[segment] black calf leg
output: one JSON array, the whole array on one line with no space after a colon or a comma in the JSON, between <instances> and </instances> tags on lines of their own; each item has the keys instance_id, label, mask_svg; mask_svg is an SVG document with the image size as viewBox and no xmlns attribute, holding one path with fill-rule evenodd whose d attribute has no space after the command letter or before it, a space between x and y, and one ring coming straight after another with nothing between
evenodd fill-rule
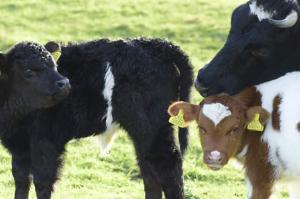
<instances>
[{"instance_id":1,"label":"black calf leg","mask_svg":"<svg viewBox=\"0 0 300 199\"><path fill-rule=\"evenodd\" d=\"M182 172L182 162L181 155L174 141L173 132L171 127L167 127L157 133L148 134L147 138L144 137L142 132L139 134L133 134L134 130L130 131L131 136L135 144L136 151L138 158L139 164L143 178L144 182L145 191L145 195L146 199L161 199L163 190L166 199L184 199Z\"/></svg>"},{"instance_id":2,"label":"black calf leg","mask_svg":"<svg viewBox=\"0 0 300 199\"><path fill-rule=\"evenodd\" d=\"M153 165L161 183L164 194L167 199L183 199L184 197L183 179L182 174L183 174L182 167L182 161L181 154L174 141L173 130L170 126L165 126L167 127L161 129L155 140L151 151L150 160Z\"/></svg>"},{"instance_id":3,"label":"black calf leg","mask_svg":"<svg viewBox=\"0 0 300 199\"><path fill-rule=\"evenodd\" d=\"M138 162L143 179L144 183L145 197L147 199L161 199L162 197L162 188L160 184L159 179L156 175L154 169L149 161L144 158L144 154L139 154L140 151L137 147L136 149Z\"/></svg>"},{"instance_id":4,"label":"black calf leg","mask_svg":"<svg viewBox=\"0 0 300 199\"><path fill-rule=\"evenodd\" d=\"M29 152L27 153L22 153L18 154L16 153L12 153L12 173L14 178L15 186L15 199L27 199L28 197L30 186L30 159Z\"/></svg>"},{"instance_id":5,"label":"black calf leg","mask_svg":"<svg viewBox=\"0 0 300 199\"><path fill-rule=\"evenodd\" d=\"M114 96L113 106L120 108L115 108L113 114L116 119L126 131L127 131L134 143L140 167L144 182L146 199L162 199L162 190L163 190L167 199L183 199L182 165L180 153L176 147L174 141L172 128L168 123L167 107L169 102L165 101L159 101L157 105L153 104L150 108L145 104L145 96L143 96L138 92L133 92L134 88L128 88L128 91L124 88L123 92L118 92L118 95ZM167 129L160 130L164 125Z\"/></svg>"},{"instance_id":6,"label":"black calf leg","mask_svg":"<svg viewBox=\"0 0 300 199\"><path fill-rule=\"evenodd\" d=\"M36 191L37 199L51 199L51 194L53 190L53 186L57 178L58 169L61 163L61 159L60 157L61 153L59 153L54 144L49 141L45 140L36 140L31 143L32 145L32 169L33 179Z\"/></svg>"}]
</instances>

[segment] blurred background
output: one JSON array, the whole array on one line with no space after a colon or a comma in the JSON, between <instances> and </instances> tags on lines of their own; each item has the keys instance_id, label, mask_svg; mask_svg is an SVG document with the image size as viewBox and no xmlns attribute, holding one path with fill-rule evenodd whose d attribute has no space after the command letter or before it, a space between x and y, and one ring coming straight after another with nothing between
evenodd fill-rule
<instances>
[{"instance_id":1,"label":"blurred background","mask_svg":"<svg viewBox=\"0 0 300 199\"><path fill-rule=\"evenodd\" d=\"M195 75L199 68L209 61L224 44L230 25L231 13L236 6L244 2L243 0L219 0L215 1L205 0L76 0L0 0L0 50L4 51L12 45L20 41L29 40L44 43L50 40L60 41L64 42L89 40L103 38L115 39L137 37L157 37L167 39L180 46L189 56L194 67ZM70 198L75 199L139 199L144 197L142 180L137 177L139 173L135 160L135 156L132 145L125 132L120 131L119 136L114 144L110 155L105 158L99 157L99 149L97 141L93 138L89 138L70 142L67 148L65 165L62 171L61 179L55 186L54 199ZM234 161L222 171L216 172L211 171L202 164L202 154L195 125L192 125L190 132L190 146L184 161L185 194L187 199L227 199L246 198L243 176L243 172L235 167ZM14 192L14 185L11 173L10 155L0 145L0 199L13 198ZM192 101L197 104L202 97L193 90ZM30 198L35 198L33 186L30 193ZM279 194L280 198L286 198L287 194L283 192Z\"/></svg>"}]
</instances>

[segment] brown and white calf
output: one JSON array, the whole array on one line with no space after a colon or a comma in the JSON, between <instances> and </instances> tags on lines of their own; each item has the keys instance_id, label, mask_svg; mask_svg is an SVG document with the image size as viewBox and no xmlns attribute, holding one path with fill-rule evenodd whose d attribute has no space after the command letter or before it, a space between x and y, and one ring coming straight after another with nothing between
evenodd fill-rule
<instances>
[{"instance_id":1,"label":"brown and white calf","mask_svg":"<svg viewBox=\"0 0 300 199\"><path fill-rule=\"evenodd\" d=\"M218 170L228 163L230 158L235 157L244 164L245 169L246 181L248 188L247 199L266 199L271 197L274 184L278 180L283 179L288 181L290 199L300 198L300 181L300 96L299 92L300 88L300 71L287 74L281 78L252 87L246 89L234 96L224 95L226 94L208 97L201 102L200 105L195 105L184 102L176 102L170 106L168 111L171 116L177 115L180 109L185 113L183 119L187 124L194 120L198 123L201 143L204 155L204 161L211 169ZM256 114L260 115L259 119L261 124L265 125L265 132L256 132L248 129L247 125L252 121Z\"/></svg>"}]
</instances>

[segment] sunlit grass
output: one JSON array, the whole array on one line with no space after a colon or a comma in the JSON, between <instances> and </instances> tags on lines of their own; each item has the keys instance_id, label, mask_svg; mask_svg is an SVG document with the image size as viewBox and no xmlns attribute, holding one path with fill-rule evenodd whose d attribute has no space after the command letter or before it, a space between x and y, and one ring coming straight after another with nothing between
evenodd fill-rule
<instances>
[{"instance_id":1,"label":"sunlit grass","mask_svg":"<svg viewBox=\"0 0 300 199\"><path fill-rule=\"evenodd\" d=\"M211 59L225 41L230 22L230 16L233 8L242 2L242 0L220 0L216 1L204 0L158 0L152 1L144 0L44 0L0 0L0 49L4 50L16 42L27 40L31 40L44 43L50 40L64 41L87 40L106 37L110 38L147 37L157 37L166 38L181 46L190 57L196 71ZM135 177L139 174L132 145L125 132L121 132L114 145L110 156L106 158L99 158L97 142L92 138L78 141L72 141L67 148L65 165L62 171L61 180L56 184L53 199L136 199L143 198L143 185L141 180ZM187 199L230 199L245 198L246 190L244 184L242 171L230 166L219 172L212 172L204 166L201 159L202 154L198 140L196 128L192 125L191 130L190 148L184 161L185 194ZM10 157L4 149L0 147L0 199L13 198L14 185L11 173ZM193 90L192 101L196 103L202 98ZM35 198L33 186L29 198ZM282 198L287 198L286 194L282 192Z\"/></svg>"}]
</instances>

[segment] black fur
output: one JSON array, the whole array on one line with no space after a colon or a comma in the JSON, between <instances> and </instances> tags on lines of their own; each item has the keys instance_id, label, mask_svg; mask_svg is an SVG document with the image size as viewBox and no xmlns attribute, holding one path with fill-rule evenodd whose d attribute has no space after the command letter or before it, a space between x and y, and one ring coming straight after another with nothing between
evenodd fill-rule
<instances>
[{"instance_id":1,"label":"black fur","mask_svg":"<svg viewBox=\"0 0 300 199\"><path fill-rule=\"evenodd\" d=\"M168 122L167 109L170 103L176 100L188 100L190 88L192 84L192 67L189 63L187 57L177 46L162 40L152 40L136 39L125 41L121 40L117 41L100 40L77 44L70 44L61 48L62 54L58 62L60 72L69 78L72 86L70 96L54 107L46 110L36 112L20 123L16 129L17 133L11 133L15 136L3 141L4 145L9 149L13 157L13 171L19 175L14 175L17 188L28 189L29 185L28 175L32 173L38 199L50 198L53 187L58 175L58 170L62 162L62 156L66 143L72 139L85 137L104 132L106 128L105 117L108 105L102 93L104 86L104 77L109 65L114 76L115 82L112 99L113 114L113 121L117 123L127 131L134 144L138 161L144 181L146 198L162 198L162 190L168 199L183 199L182 162L181 154L175 144L172 126ZM180 135L182 151L186 148L187 130L181 130ZM28 191L17 197L22 199L27 197Z\"/></svg>"}]
</instances>

